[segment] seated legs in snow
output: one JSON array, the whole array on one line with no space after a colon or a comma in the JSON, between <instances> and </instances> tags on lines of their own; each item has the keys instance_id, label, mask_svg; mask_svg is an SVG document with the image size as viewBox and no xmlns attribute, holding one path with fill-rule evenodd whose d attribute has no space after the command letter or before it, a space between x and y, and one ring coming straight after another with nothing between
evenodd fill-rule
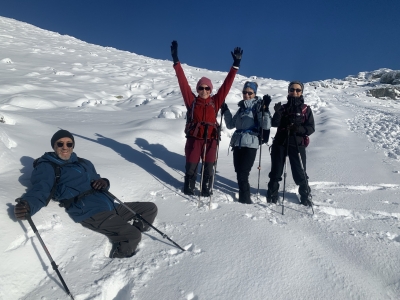
<instances>
[{"instance_id":1,"label":"seated legs in snow","mask_svg":"<svg viewBox=\"0 0 400 300\"><path fill-rule=\"evenodd\" d=\"M133 256L138 245L141 239L141 232L148 230L149 225L142 222L133 222L133 226L127 222L134 219L134 214L121 204L116 209L116 210L99 213L81 222L82 226L92 230L106 235L114 245L112 253L109 255L113 258L124 258ZM125 204L134 211L142 216L147 221L152 224L157 214L157 208L155 204L150 202L130 202Z\"/></svg>"}]
</instances>

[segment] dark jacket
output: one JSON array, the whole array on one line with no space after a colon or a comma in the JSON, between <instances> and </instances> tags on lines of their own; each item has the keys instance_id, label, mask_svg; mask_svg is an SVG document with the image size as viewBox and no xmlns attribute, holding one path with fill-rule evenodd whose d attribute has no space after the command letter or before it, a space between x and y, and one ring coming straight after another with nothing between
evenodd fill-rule
<instances>
[{"instance_id":1,"label":"dark jacket","mask_svg":"<svg viewBox=\"0 0 400 300\"><path fill-rule=\"evenodd\" d=\"M288 133L287 127L291 124L295 124L297 130L295 134L296 138L290 133L289 144L291 146L296 146L296 142L300 146L304 146L304 137L310 135L315 132L315 125L312 110L308 105L303 115L302 111L304 104L304 99L302 96L297 98L292 97L288 97L288 102L282 106L280 110L275 112L272 118L272 127L278 127L276 133L273 144L278 145L286 145Z\"/></svg>"},{"instance_id":2,"label":"dark jacket","mask_svg":"<svg viewBox=\"0 0 400 300\"><path fill-rule=\"evenodd\" d=\"M229 92L237 72L236 68L232 67L223 83L216 94L206 99L199 98L192 92L180 63L178 62L174 67L178 80L178 81L185 105L189 113L188 119L192 124L189 123L185 131L187 137L193 137L199 139L204 139L205 124L209 124L208 138L216 139L217 135L217 122L216 117L219 110Z\"/></svg>"},{"instance_id":3,"label":"dark jacket","mask_svg":"<svg viewBox=\"0 0 400 300\"><path fill-rule=\"evenodd\" d=\"M74 152L68 161L61 160L54 152L46 152L38 161L38 163L32 173L31 178L32 186L28 190L21 198L29 203L31 215L33 215L46 205L46 201L49 196L55 180L55 172L53 166L48 162L50 161L59 165L61 174L54 197L55 200L61 202L76 196L91 189L91 181L102 178L97 173L93 164L88 160L78 158ZM97 192L80 199L77 203L73 203L66 211L75 222L80 222L100 212L113 210L114 206L113 201L103 193Z\"/></svg>"}]
</instances>

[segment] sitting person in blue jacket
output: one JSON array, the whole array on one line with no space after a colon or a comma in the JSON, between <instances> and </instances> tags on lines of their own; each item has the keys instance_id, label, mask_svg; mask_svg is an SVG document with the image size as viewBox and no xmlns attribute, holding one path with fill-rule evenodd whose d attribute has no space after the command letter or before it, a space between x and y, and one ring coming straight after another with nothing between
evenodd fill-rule
<instances>
[{"instance_id":1,"label":"sitting person in blue jacket","mask_svg":"<svg viewBox=\"0 0 400 300\"><path fill-rule=\"evenodd\" d=\"M93 164L88 160L80 158L73 152L75 144L73 135L65 130L58 130L51 139L51 144L55 152L47 152L37 160L36 165L31 176L32 187L19 199L19 203L14 207L14 213L17 219L25 220L27 214L33 215L46 205L50 196L61 203L60 204L74 221L89 229L106 235L113 244L113 249L109 255L113 258L123 258L133 256L141 237L141 232L148 230L149 225L134 218L134 214L124 206L116 203L101 190L108 190L110 186L109 179L99 177ZM151 202L130 202L125 204L151 224L152 224L157 214L157 206ZM56 165L60 171L60 176L57 182L55 177ZM56 188L52 196L52 189L56 183ZM127 222L133 220L132 226Z\"/></svg>"}]
</instances>

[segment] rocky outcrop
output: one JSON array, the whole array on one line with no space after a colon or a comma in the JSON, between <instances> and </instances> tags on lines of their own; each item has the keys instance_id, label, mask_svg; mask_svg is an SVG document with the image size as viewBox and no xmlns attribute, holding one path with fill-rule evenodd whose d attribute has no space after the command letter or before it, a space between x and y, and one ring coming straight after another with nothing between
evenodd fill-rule
<instances>
[{"instance_id":1,"label":"rocky outcrop","mask_svg":"<svg viewBox=\"0 0 400 300\"><path fill-rule=\"evenodd\" d=\"M400 86L399 88L393 87L383 87L381 88L373 89L368 91L370 95L376 98L389 98L395 100L400 99Z\"/></svg>"},{"instance_id":2,"label":"rocky outcrop","mask_svg":"<svg viewBox=\"0 0 400 300\"><path fill-rule=\"evenodd\" d=\"M391 71L382 75L380 79L380 83L385 84L391 84L393 85L400 84L400 71Z\"/></svg>"}]
</instances>

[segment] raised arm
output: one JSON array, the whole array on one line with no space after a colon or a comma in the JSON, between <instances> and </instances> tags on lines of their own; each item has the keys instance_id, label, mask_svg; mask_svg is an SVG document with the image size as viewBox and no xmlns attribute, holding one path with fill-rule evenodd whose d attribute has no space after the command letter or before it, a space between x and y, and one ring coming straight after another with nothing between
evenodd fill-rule
<instances>
[{"instance_id":1,"label":"raised arm","mask_svg":"<svg viewBox=\"0 0 400 300\"><path fill-rule=\"evenodd\" d=\"M218 91L213 97L217 111L221 106L223 102L224 104L225 99L229 92L233 83L236 74L239 68L242 57L243 51L240 47L236 47L233 52L231 52L232 57L234 61L232 66L229 72L222 85Z\"/></svg>"},{"instance_id":2,"label":"raised arm","mask_svg":"<svg viewBox=\"0 0 400 300\"><path fill-rule=\"evenodd\" d=\"M192 92L178 58L178 45L177 41L173 41L171 45L171 54L174 64L173 66L175 70L177 78L178 78L178 82L186 108L188 108L192 106L193 101L196 97L194 93Z\"/></svg>"}]
</instances>

